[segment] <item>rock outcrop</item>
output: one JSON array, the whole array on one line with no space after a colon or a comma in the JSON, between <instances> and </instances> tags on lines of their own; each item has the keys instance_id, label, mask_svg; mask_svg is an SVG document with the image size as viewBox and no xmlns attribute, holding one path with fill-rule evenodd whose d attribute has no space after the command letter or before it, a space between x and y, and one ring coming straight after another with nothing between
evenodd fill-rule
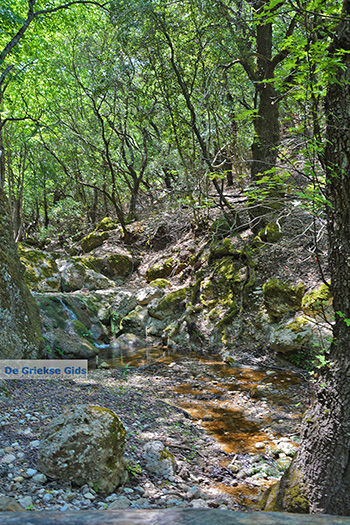
<instances>
[{"instance_id":1,"label":"rock outcrop","mask_svg":"<svg viewBox=\"0 0 350 525\"><path fill-rule=\"evenodd\" d=\"M0 280L0 358L6 359L39 358L43 344L42 340L39 313L38 308L24 282L24 272L20 262L13 236L13 231L7 199L4 193L0 188Z\"/></svg>"}]
</instances>

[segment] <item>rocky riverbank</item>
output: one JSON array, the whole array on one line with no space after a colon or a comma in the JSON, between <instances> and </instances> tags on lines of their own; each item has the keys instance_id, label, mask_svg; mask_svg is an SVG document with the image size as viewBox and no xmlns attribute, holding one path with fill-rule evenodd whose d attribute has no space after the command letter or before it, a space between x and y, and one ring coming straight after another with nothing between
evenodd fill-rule
<instances>
[{"instance_id":1,"label":"rocky riverbank","mask_svg":"<svg viewBox=\"0 0 350 525\"><path fill-rule=\"evenodd\" d=\"M91 370L87 379L56 381L8 380L8 393L2 395L0 401L2 439L0 453L0 493L9 497L28 510L65 510L180 507L244 509L248 505L252 505L260 493L280 476L289 463L297 447L299 421L306 397L306 383L301 376L271 368L233 368L219 360L174 354L160 353L148 362L138 359L108 370ZM77 487L49 479L38 470L37 458L40 441L53 418L77 404L98 405L112 409L123 420L127 433L126 455L129 478L127 483L108 496L101 496L90 486ZM147 469L144 447L154 442L162 442L174 459L175 469L174 476L166 480Z\"/></svg>"}]
</instances>

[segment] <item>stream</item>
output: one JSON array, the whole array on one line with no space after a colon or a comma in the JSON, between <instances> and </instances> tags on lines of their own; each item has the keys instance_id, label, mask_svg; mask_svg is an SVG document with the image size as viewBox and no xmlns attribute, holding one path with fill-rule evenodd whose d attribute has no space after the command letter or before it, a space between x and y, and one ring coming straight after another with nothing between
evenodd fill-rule
<instances>
[{"instance_id":1,"label":"stream","mask_svg":"<svg viewBox=\"0 0 350 525\"><path fill-rule=\"evenodd\" d=\"M281 476L282 472L288 465L297 446L299 426L307 397L307 386L304 378L299 374L286 370L231 366L223 361L219 356L201 356L194 354L178 354L166 348L145 348L131 351L125 350L116 355L112 347L100 351L97 366L107 366L121 370L123 374L150 373L154 378L156 384L158 377L167 378L166 384L161 383L157 394L171 404L181 408L188 413L195 424L200 426L215 439L227 457L218 466L217 487L231 496L244 498L246 504L252 503L255 495ZM243 475L241 481L225 483L225 471L234 468L235 460L249 478L249 484Z\"/></svg>"}]
</instances>

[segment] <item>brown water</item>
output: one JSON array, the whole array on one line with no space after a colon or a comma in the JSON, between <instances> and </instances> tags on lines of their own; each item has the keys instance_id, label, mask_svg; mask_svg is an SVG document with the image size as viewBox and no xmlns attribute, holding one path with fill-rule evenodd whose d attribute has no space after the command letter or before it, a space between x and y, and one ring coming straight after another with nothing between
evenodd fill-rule
<instances>
[{"instance_id":1,"label":"brown water","mask_svg":"<svg viewBox=\"0 0 350 525\"><path fill-rule=\"evenodd\" d=\"M164 347L122 351L119 355L113 355L113 349L104 350L99 357L99 362L105 361L113 368L137 368L140 372L154 366L157 376L174 368L173 382L171 382L171 402L182 408L190 414L194 422L202 426L220 445L223 451L230 455L221 463L221 467L226 468L235 455L267 455L276 448L276 437L297 432L297 425L301 418L303 403L299 402L304 397L305 383L298 375L285 371L234 367L225 363L217 356L208 358L194 354L183 354L175 353ZM271 485L272 481L268 479L258 479L252 484L242 480L235 484L214 482L213 487L220 492L224 492L247 505L253 504L257 494Z\"/></svg>"},{"instance_id":2,"label":"brown water","mask_svg":"<svg viewBox=\"0 0 350 525\"><path fill-rule=\"evenodd\" d=\"M174 385L173 390L177 395L177 405L182 407L218 441L225 452L240 454L257 452L256 443L263 442L266 447L274 448L273 438L277 434L270 429L268 433L264 429L278 419L293 420L297 423L301 415L301 409L293 405L293 395L302 381L298 376L290 372L234 367L221 361L219 357L207 358L193 354L178 354L165 347L161 348L150 347L136 350L125 349L117 355L113 355L113 349L104 350L99 356L99 362L106 361L112 368L132 368L145 367L159 363L170 365L183 362L183 366L197 364L199 373L191 381ZM244 401L248 399L251 405L265 402L268 408L256 416L247 413Z\"/></svg>"}]
</instances>

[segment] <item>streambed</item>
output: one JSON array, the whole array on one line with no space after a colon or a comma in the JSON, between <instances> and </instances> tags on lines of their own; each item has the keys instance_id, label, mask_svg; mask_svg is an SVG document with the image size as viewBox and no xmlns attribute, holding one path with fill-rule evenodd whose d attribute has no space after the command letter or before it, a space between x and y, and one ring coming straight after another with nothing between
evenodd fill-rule
<instances>
[{"instance_id":1,"label":"streambed","mask_svg":"<svg viewBox=\"0 0 350 525\"><path fill-rule=\"evenodd\" d=\"M297 448L299 439L298 435L299 425L308 395L308 387L304 377L296 372L269 368L234 366L224 362L219 356L206 357L195 354L180 354L165 348L150 348L120 351L116 354L113 348L105 349L100 353L98 362L103 366L107 364L126 380L130 376L141 373L153 377L154 383L158 385L157 394L171 404L184 410L191 418L194 423L212 437L227 457L222 459L218 468L218 478L222 477L224 482L216 485L223 491L249 503L251 498L280 476L289 463ZM225 475L220 475L220 469L225 474L225 470L230 473L242 467L234 481L230 479L225 483ZM248 483L249 474L255 478Z\"/></svg>"}]
</instances>

